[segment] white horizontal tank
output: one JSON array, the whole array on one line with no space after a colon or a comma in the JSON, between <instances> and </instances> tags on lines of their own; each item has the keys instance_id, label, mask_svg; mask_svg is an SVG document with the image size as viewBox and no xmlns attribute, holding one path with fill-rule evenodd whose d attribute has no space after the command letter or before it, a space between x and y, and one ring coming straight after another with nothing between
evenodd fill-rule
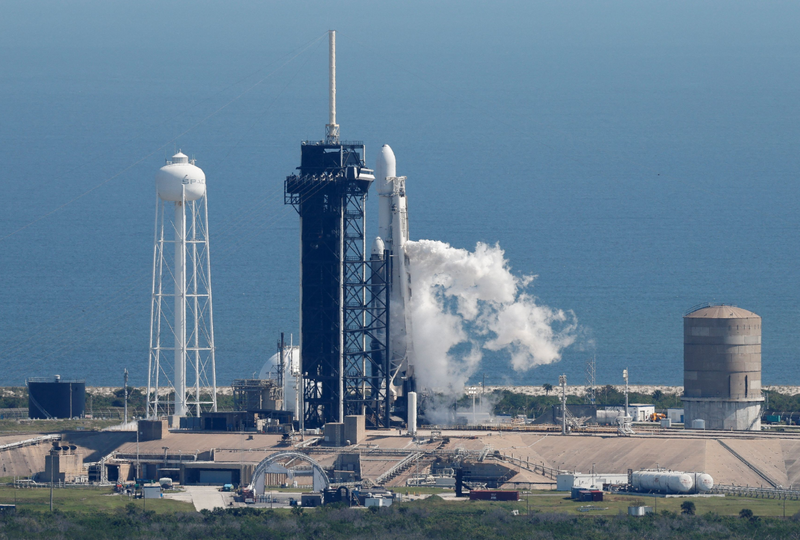
<instances>
[{"instance_id":1,"label":"white horizontal tank","mask_svg":"<svg viewBox=\"0 0 800 540\"><path fill-rule=\"evenodd\" d=\"M708 474L704 473L694 475L696 476L695 482L697 490L702 492L709 491L714 487L714 482L712 477Z\"/></svg>"},{"instance_id":2,"label":"white horizontal tank","mask_svg":"<svg viewBox=\"0 0 800 540\"><path fill-rule=\"evenodd\" d=\"M158 196L163 200L174 202L199 200L205 194L206 186L206 178L204 172L194 164L194 160L189 160L188 156L179 151L156 174L156 184Z\"/></svg>"},{"instance_id":3,"label":"white horizontal tank","mask_svg":"<svg viewBox=\"0 0 800 540\"><path fill-rule=\"evenodd\" d=\"M646 491L677 494L686 493L690 493L694 487L694 480L692 475L686 473L673 471L637 471L632 473L632 481L634 489L641 491Z\"/></svg>"}]
</instances>

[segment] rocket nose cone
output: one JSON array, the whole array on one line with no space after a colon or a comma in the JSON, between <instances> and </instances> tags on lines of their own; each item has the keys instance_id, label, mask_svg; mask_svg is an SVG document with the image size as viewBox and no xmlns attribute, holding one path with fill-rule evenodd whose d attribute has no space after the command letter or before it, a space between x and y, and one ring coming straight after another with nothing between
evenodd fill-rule
<instances>
[{"instance_id":1,"label":"rocket nose cone","mask_svg":"<svg viewBox=\"0 0 800 540\"><path fill-rule=\"evenodd\" d=\"M385 249L385 245L382 239L378 235L374 240L371 251L371 255L382 255Z\"/></svg>"},{"instance_id":2,"label":"rocket nose cone","mask_svg":"<svg viewBox=\"0 0 800 540\"><path fill-rule=\"evenodd\" d=\"M375 170L376 179L380 181L387 177L392 177L396 176L396 158L391 148L388 144L384 144L378 154Z\"/></svg>"}]
</instances>

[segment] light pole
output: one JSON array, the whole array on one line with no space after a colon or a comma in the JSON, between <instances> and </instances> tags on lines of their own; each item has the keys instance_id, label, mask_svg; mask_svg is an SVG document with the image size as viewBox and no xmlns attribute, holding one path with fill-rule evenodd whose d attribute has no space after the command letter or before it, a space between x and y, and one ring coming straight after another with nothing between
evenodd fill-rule
<instances>
[{"instance_id":1,"label":"light pole","mask_svg":"<svg viewBox=\"0 0 800 540\"><path fill-rule=\"evenodd\" d=\"M136 425L136 452L137 456L136 465L136 476L135 480L138 484L138 479L142 476L141 472L141 468L139 448L139 432L138 419Z\"/></svg>"},{"instance_id":2,"label":"light pole","mask_svg":"<svg viewBox=\"0 0 800 540\"><path fill-rule=\"evenodd\" d=\"M627 368L623 370L623 377L625 381L625 416L628 417L629 415L628 390L629 392L628 381L629 381L628 374L628 370Z\"/></svg>"},{"instance_id":3,"label":"light pole","mask_svg":"<svg viewBox=\"0 0 800 540\"><path fill-rule=\"evenodd\" d=\"M476 417L476 403L477 387L472 386L466 388L466 393L472 397L473 426L477 424Z\"/></svg>"},{"instance_id":4,"label":"light pole","mask_svg":"<svg viewBox=\"0 0 800 540\"><path fill-rule=\"evenodd\" d=\"M128 371L126 368L124 371L124 424L127 424L128 420Z\"/></svg>"},{"instance_id":5,"label":"light pole","mask_svg":"<svg viewBox=\"0 0 800 540\"><path fill-rule=\"evenodd\" d=\"M50 466L51 470L50 487L50 497L49 501L50 511L53 512L53 493L54 471L54 463L55 465L54 454L51 450L50 457Z\"/></svg>"},{"instance_id":6,"label":"light pole","mask_svg":"<svg viewBox=\"0 0 800 540\"><path fill-rule=\"evenodd\" d=\"M561 387L562 392L561 401L562 431L562 435L566 435L566 386L567 382L566 375L564 374L559 377L559 384Z\"/></svg>"}]
</instances>

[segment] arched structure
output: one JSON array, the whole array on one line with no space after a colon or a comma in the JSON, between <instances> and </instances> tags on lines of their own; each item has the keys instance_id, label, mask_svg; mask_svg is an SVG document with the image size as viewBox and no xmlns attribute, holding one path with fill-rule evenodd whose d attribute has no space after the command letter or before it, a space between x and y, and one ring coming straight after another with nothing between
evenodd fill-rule
<instances>
[{"instance_id":1,"label":"arched structure","mask_svg":"<svg viewBox=\"0 0 800 540\"><path fill-rule=\"evenodd\" d=\"M287 467L280 462L289 459L301 460L311 465L311 474L313 477L313 491L317 492L321 492L328 487L330 483L327 475L320 464L307 455L299 452L286 451L277 453L270 456L259 463L254 472L248 489L259 495L264 494L265 480L265 474L285 474L290 478L299 475L309 475L305 471L299 472Z\"/></svg>"}]
</instances>

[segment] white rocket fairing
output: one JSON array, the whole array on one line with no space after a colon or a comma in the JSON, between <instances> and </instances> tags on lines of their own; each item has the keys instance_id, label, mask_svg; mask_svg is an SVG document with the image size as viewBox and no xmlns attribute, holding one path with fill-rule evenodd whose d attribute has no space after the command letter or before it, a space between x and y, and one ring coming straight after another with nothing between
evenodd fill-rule
<instances>
[{"instance_id":1,"label":"white rocket fairing","mask_svg":"<svg viewBox=\"0 0 800 540\"><path fill-rule=\"evenodd\" d=\"M413 349L411 339L411 322L407 312L410 307L411 290L410 283L409 263L404 247L409 237L408 220L408 211L405 187L406 177L397 177L396 172L396 160L392 149L387 145L383 145L378 156L375 171L375 175L379 200L379 236L373 244L373 254L382 246L391 259L390 295L390 357L394 388L402 386L403 380L413 375Z\"/></svg>"}]
</instances>

